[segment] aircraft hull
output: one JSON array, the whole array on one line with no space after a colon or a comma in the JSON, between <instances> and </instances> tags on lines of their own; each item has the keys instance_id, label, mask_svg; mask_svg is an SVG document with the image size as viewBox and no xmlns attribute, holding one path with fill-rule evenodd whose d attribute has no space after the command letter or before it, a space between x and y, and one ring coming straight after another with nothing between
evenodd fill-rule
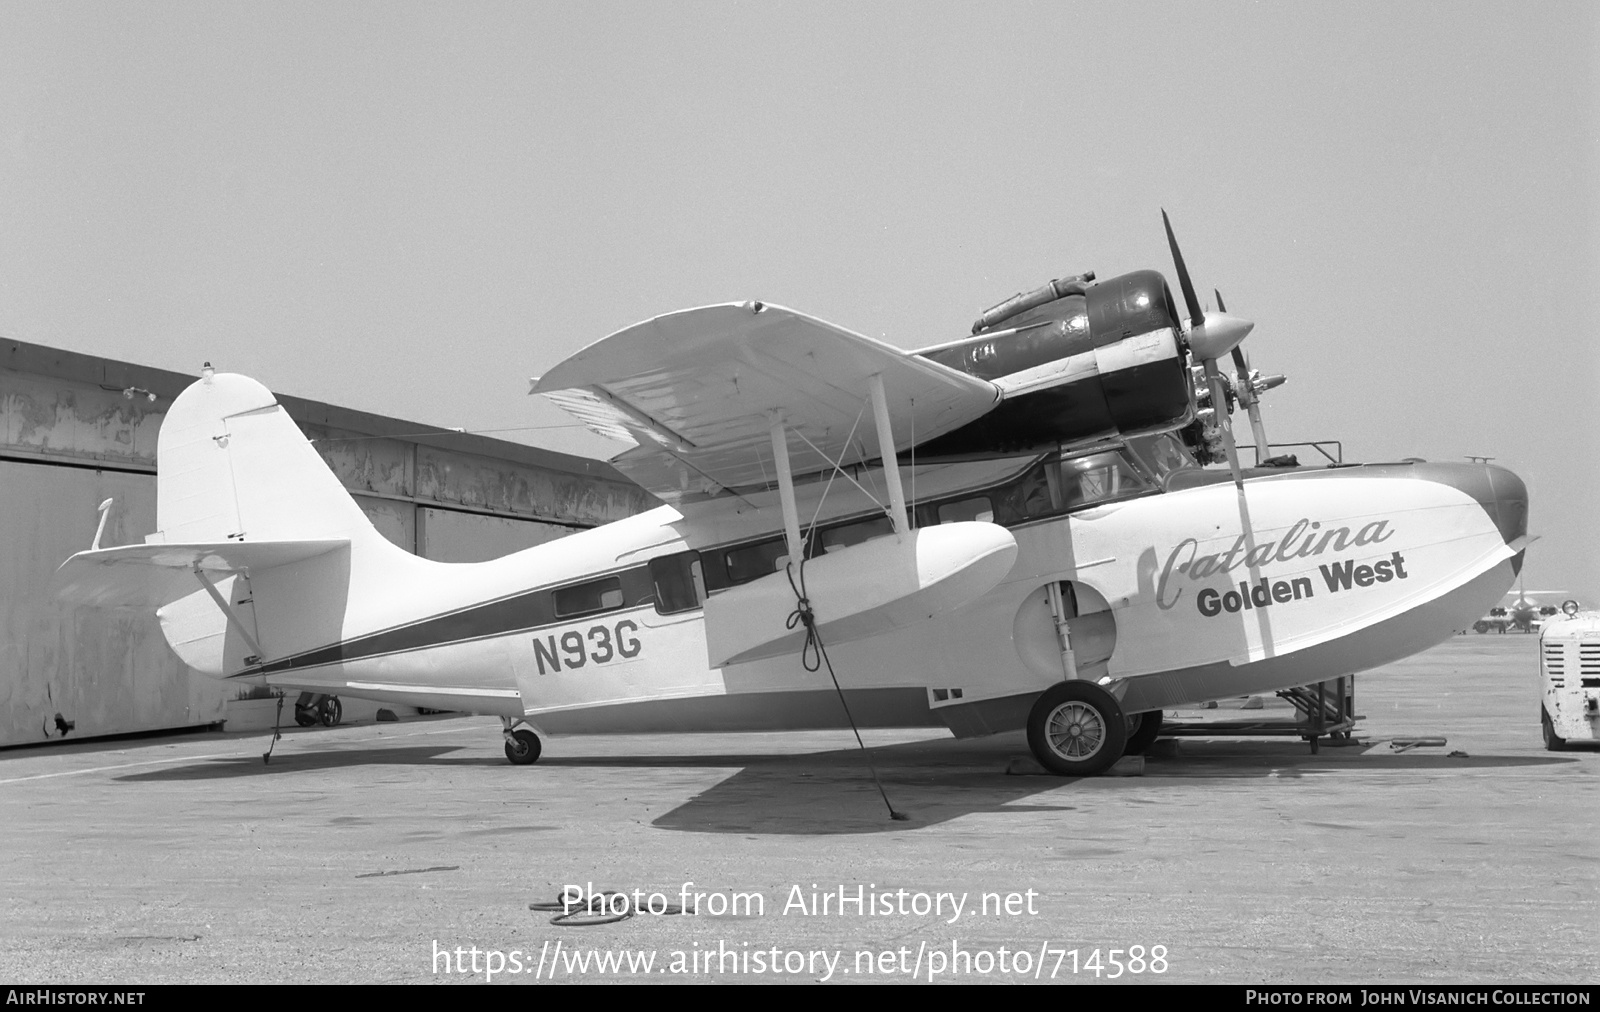
<instances>
[{"instance_id":1,"label":"aircraft hull","mask_svg":"<svg viewBox=\"0 0 1600 1012\"><path fill-rule=\"evenodd\" d=\"M1245 665L1211 664L1129 679L1122 703L1128 712L1173 708L1200 701L1265 693L1383 666L1449 639L1452 620L1500 596L1513 575L1508 561L1426 607L1421 615L1397 617L1299 653ZM727 692L723 682L684 686L681 695L668 696L649 686L650 698L617 698L539 711L531 721L548 734L725 732L844 728L850 724L832 686ZM982 702L967 709L935 710L924 686L846 688L845 699L858 726L888 728L949 727L962 737L1022 728L1036 690ZM350 670L292 682L273 678L270 683L288 688L351 694L384 702L522 718L522 695L510 685L445 687L423 692L399 681L415 673ZM434 650L454 670L505 668L520 638L506 637L495 643L478 645L471 653L461 645Z\"/></svg>"},{"instance_id":2,"label":"aircraft hull","mask_svg":"<svg viewBox=\"0 0 1600 1012\"><path fill-rule=\"evenodd\" d=\"M962 735L1020 728L1033 697L1067 675L1053 622L1038 602L1050 583L1072 586L1079 611L1067 624L1080 656L1096 660L1078 673L1112 685L1129 713L1284 688L1373 668L1431 646L1467 625L1514 582L1525 522L1526 492L1510 473L1484 474L1437 466L1352 468L1250 481L1243 496L1228 482L1121 502L1016 526L1017 560L997 588L937 619L831 648L828 655L862 726L948 726ZM798 652L715 668L707 666L707 630L701 610L663 616L648 604L554 624L267 674L268 684L520 718L549 733L773 730L844 726L844 715L826 671L807 671ZM588 545L614 559L625 553L600 530L565 540L574 568ZM684 548L658 533L642 532L654 555Z\"/></svg>"}]
</instances>

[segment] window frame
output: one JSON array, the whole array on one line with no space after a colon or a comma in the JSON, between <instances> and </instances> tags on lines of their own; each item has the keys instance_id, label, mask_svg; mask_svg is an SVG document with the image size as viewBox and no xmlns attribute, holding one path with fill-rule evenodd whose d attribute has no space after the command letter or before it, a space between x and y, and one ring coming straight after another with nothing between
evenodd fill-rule
<instances>
[{"instance_id":1,"label":"window frame","mask_svg":"<svg viewBox=\"0 0 1600 1012\"><path fill-rule=\"evenodd\" d=\"M620 574L613 574L558 588L553 591L551 604L553 616L559 620L563 620L614 611L626 607L626 595L623 589ZM597 606L580 608L576 610L564 611L562 607L563 596L579 591L610 584L599 590ZM614 590L617 596L616 603L608 605L605 601L606 595Z\"/></svg>"}]
</instances>

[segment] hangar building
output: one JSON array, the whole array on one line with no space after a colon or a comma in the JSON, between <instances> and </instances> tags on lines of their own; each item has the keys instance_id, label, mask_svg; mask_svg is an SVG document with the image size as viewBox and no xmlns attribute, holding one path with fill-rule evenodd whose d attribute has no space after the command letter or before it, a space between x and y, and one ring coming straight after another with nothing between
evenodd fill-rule
<instances>
[{"instance_id":1,"label":"hangar building","mask_svg":"<svg viewBox=\"0 0 1600 1012\"><path fill-rule=\"evenodd\" d=\"M114 498L102 546L141 543L155 528L157 436L167 405L197 377L0 339L0 747L101 735L202 726L270 727L276 702L262 690L241 689L193 673L169 650L153 615L128 612L60 609L45 594L53 572L66 558L92 544L102 499ZM287 396L278 398L378 529L394 543L432 560L466 562L494 558L651 508L657 501L605 463L491 438L459 433ZM345 720L371 716L377 707L347 700Z\"/></svg>"}]
</instances>

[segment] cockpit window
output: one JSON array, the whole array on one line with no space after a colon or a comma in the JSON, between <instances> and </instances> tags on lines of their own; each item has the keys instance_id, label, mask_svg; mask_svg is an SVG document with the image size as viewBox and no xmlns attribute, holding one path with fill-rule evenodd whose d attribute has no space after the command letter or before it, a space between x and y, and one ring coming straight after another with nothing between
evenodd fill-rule
<instances>
[{"instance_id":1,"label":"cockpit window","mask_svg":"<svg viewBox=\"0 0 1600 1012\"><path fill-rule=\"evenodd\" d=\"M1120 452L1110 451L1059 461L1059 476L1064 508L1068 510L1145 493L1151 488L1150 484Z\"/></svg>"},{"instance_id":2,"label":"cockpit window","mask_svg":"<svg viewBox=\"0 0 1600 1012\"><path fill-rule=\"evenodd\" d=\"M1153 435L1127 438L1127 446L1141 465L1156 478L1164 480L1169 473L1180 469L1198 467L1197 463L1179 437L1171 432Z\"/></svg>"},{"instance_id":3,"label":"cockpit window","mask_svg":"<svg viewBox=\"0 0 1600 1012\"><path fill-rule=\"evenodd\" d=\"M993 494L995 520L1006 526L1037 518L1069 512L1100 503L1137 496L1152 491L1156 485L1120 450L1108 450L1060 459L1045 459L1030 467L1022 476Z\"/></svg>"}]
</instances>

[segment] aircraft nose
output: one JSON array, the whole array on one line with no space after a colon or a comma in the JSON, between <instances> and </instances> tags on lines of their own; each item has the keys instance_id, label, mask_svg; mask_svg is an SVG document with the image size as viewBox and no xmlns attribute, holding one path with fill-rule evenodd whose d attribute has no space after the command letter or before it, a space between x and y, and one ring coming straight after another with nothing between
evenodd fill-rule
<instances>
[{"instance_id":1,"label":"aircraft nose","mask_svg":"<svg viewBox=\"0 0 1600 1012\"><path fill-rule=\"evenodd\" d=\"M1479 503L1495 524L1503 539L1509 544L1527 535L1528 495L1524 482L1513 472L1505 468L1488 464L1448 463L1420 463L1415 465L1419 476L1453 487L1469 495Z\"/></svg>"}]
</instances>

